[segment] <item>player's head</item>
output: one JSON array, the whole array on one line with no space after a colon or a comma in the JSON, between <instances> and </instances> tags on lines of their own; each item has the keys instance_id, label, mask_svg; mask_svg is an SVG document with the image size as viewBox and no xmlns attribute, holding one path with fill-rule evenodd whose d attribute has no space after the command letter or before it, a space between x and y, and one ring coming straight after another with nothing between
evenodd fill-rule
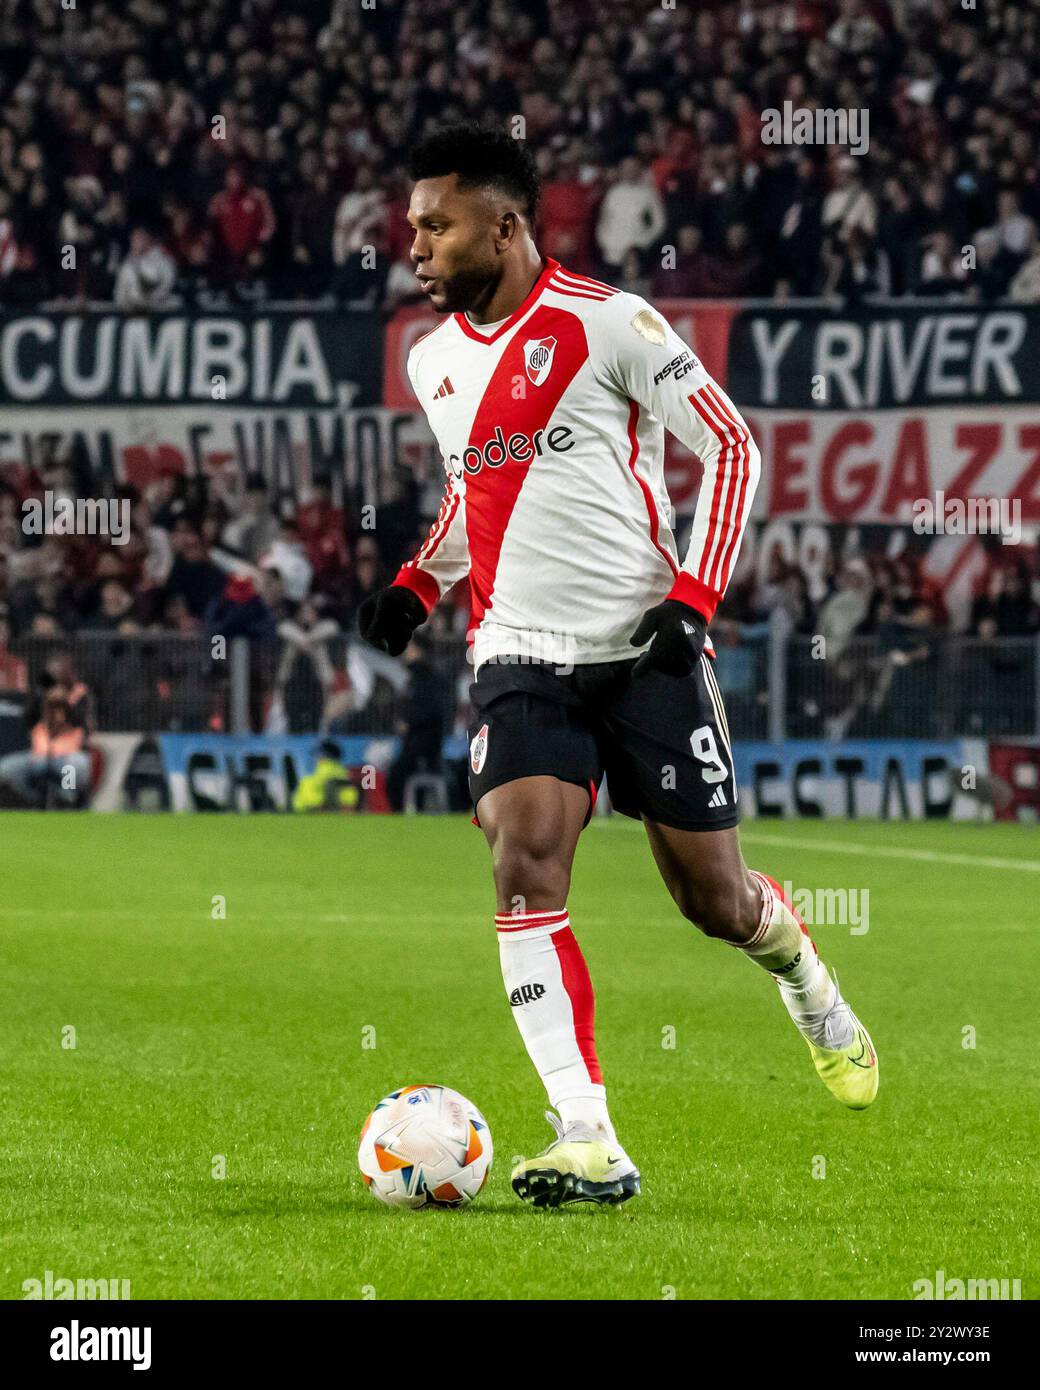
<instances>
[{"instance_id":1,"label":"player's head","mask_svg":"<svg viewBox=\"0 0 1040 1390\"><path fill-rule=\"evenodd\" d=\"M487 297L502 276L507 260L530 243L540 192L540 179L534 158L525 144L496 129L465 123L443 127L420 141L412 151L409 168L414 183L407 218L415 233L410 254L424 280L431 305L438 313L463 312Z\"/></svg>"}]
</instances>

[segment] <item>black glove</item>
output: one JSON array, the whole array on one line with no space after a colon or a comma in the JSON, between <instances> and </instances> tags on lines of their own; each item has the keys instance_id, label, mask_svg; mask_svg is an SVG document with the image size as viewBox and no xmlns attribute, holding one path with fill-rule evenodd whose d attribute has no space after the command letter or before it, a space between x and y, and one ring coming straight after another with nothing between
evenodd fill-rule
<instances>
[{"instance_id":1,"label":"black glove","mask_svg":"<svg viewBox=\"0 0 1040 1390\"><path fill-rule=\"evenodd\" d=\"M653 637L651 645L637 660L632 671L633 679L653 669L677 678L687 676L694 670L702 655L707 631L707 621L699 611L678 600L668 598L645 612L630 641L633 646L641 646Z\"/></svg>"},{"instance_id":2,"label":"black glove","mask_svg":"<svg viewBox=\"0 0 1040 1390\"><path fill-rule=\"evenodd\" d=\"M366 598L358 608L358 626L361 636L372 645L395 657L405 650L415 629L427 620L427 612L422 602L413 590L402 585L391 585Z\"/></svg>"}]
</instances>

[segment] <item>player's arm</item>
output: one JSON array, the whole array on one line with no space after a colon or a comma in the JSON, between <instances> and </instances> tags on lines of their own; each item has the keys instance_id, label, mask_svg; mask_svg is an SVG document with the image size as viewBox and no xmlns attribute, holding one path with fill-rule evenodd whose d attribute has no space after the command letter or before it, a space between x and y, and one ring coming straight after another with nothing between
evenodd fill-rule
<instances>
[{"instance_id":1,"label":"player's arm","mask_svg":"<svg viewBox=\"0 0 1040 1390\"><path fill-rule=\"evenodd\" d=\"M465 505L451 471L447 470L447 487L435 520L425 541L415 556L401 567L391 585L368 598L359 606L358 625L363 638L394 657L404 651L415 628L424 623L439 598L469 571L470 564L465 522ZM417 358L414 346L405 366L414 392L422 404L422 398L417 381Z\"/></svg>"},{"instance_id":2,"label":"player's arm","mask_svg":"<svg viewBox=\"0 0 1040 1390\"><path fill-rule=\"evenodd\" d=\"M652 667L676 675L688 674L700 658L707 628L726 589L749 516L760 473L760 453L740 412L666 320L641 297L620 294L609 305L614 320L602 346L602 368L611 384L653 415L702 461L703 472L687 555L665 600L645 614L631 641L639 647L654 637L653 643L637 664L636 673Z\"/></svg>"},{"instance_id":3,"label":"player's arm","mask_svg":"<svg viewBox=\"0 0 1040 1390\"><path fill-rule=\"evenodd\" d=\"M391 585L364 600L358 611L359 632L364 639L394 657L404 651L415 628L425 622L431 610L443 594L468 573L470 563L464 516L464 504L453 479L449 474L447 489L427 538L414 557L401 566Z\"/></svg>"}]
</instances>

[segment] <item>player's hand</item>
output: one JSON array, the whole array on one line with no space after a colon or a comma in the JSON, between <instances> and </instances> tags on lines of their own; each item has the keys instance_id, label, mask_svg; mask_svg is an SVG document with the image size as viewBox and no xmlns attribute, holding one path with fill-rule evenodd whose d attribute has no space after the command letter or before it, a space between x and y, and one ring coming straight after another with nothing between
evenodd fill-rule
<instances>
[{"instance_id":1,"label":"player's hand","mask_svg":"<svg viewBox=\"0 0 1040 1390\"><path fill-rule=\"evenodd\" d=\"M702 655L707 631L707 621L699 611L678 600L667 599L645 612L630 641L633 646L641 646L652 638L651 646L637 660L632 672L633 678L654 670L676 677L687 676L694 670Z\"/></svg>"},{"instance_id":2,"label":"player's hand","mask_svg":"<svg viewBox=\"0 0 1040 1390\"><path fill-rule=\"evenodd\" d=\"M360 635L373 646L395 657L405 650L415 629L426 621L427 613L422 601L411 589L401 585L391 585L366 598L358 608L358 626Z\"/></svg>"}]
</instances>

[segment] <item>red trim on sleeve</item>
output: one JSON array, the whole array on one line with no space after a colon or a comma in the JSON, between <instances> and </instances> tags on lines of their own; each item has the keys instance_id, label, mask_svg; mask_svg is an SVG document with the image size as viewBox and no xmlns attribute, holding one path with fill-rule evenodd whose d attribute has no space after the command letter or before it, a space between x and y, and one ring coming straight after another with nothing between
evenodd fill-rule
<instances>
[{"instance_id":1,"label":"red trim on sleeve","mask_svg":"<svg viewBox=\"0 0 1040 1390\"><path fill-rule=\"evenodd\" d=\"M668 564L675 578L680 574L672 557L659 541L659 519L656 505L649 484L635 471L639 453L639 444L637 431L640 407L637 401L630 399L627 431L630 447L630 453L628 463L630 470L642 493L648 516L651 542Z\"/></svg>"},{"instance_id":2,"label":"red trim on sleeve","mask_svg":"<svg viewBox=\"0 0 1040 1390\"><path fill-rule=\"evenodd\" d=\"M686 571L680 571L666 598L680 601L697 610L709 623L713 618L721 596Z\"/></svg>"},{"instance_id":3,"label":"red trim on sleeve","mask_svg":"<svg viewBox=\"0 0 1040 1390\"><path fill-rule=\"evenodd\" d=\"M428 615L440 598L440 590L437 581L426 571L406 565L399 570L391 584L408 588L417 595L425 607Z\"/></svg>"}]
</instances>

